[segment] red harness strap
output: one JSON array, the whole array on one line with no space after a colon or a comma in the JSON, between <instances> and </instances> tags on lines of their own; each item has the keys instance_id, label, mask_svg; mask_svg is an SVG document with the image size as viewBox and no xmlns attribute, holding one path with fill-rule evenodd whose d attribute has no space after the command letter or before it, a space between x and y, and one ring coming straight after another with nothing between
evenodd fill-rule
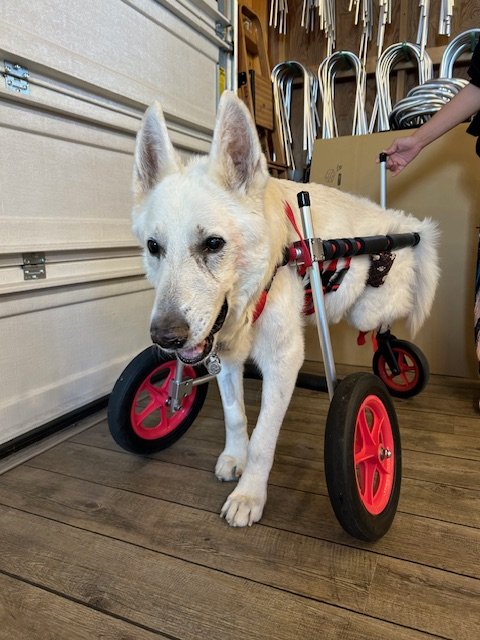
<instances>
[{"instance_id":1,"label":"red harness strap","mask_svg":"<svg viewBox=\"0 0 480 640\"><path fill-rule=\"evenodd\" d=\"M336 291L340 285L344 275L348 271L350 264L350 258L346 258L339 263L339 259L332 259L321 264L321 273L324 293L328 293L332 291ZM304 263L296 269L300 277L304 276L308 267L312 265L310 253L307 245L299 229L295 219L294 213L289 203L285 200L284 205L284 211L287 218L294 229L299 239L302 251L302 256ZM261 294L256 304L252 319L252 323L256 321L261 314L265 306L267 299L268 291L272 282ZM307 288L305 292L305 305L304 312L307 316L313 313L313 302L311 298L311 291Z\"/></svg>"},{"instance_id":2,"label":"red harness strap","mask_svg":"<svg viewBox=\"0 0 480 640\"><path fill-rule=\"evenodd\" d=\"M265 290L261 293L260 297L257 302L254 310L252 320L252 324L256 322L256 321L263 311L264 308L267 300L268 292L269 291Z\"/></svg>"},{"instance_id":3,"label":"red harness strap","mask_svg":"<svg viewBox=\"0 0 480 640\"><path fill-rule=\"evenodd\" d=\"M306 244L297 226L292 208L286 200L284 203L284 210L287 217L290 222L294 228L299 238L303 248L306 256L310 255ZM252 318L252 324L255 323L263 311L267 300L269 290L273 280L274 275L268 287L261 293L254 310Z\"/></svg>"}]
</instances>

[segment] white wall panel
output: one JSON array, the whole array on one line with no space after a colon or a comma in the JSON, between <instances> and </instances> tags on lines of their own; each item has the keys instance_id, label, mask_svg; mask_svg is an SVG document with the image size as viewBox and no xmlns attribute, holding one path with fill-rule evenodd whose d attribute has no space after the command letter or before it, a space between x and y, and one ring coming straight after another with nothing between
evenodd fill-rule
<instances>
[{"instance_id":1,"label":"white wall panel","mask_svg":"<svg viewBox=\"0 0 480 640\"><path fill-rule=\"evenodd\" d=\"M0 29L3 53L21 61L31 62L32 70L47 70L55 77L69 81L73 78L77 85L89 89L96 87L99 94L115 98L121 95L121 101L136 107L143 107L159 96L168 116L206 130L211 130L216 100L216 63L218 59L218 46L159 3L149 0L134 0L127 2L120 0L86 0L69 2L65 0L4 0L0 5ZM213 33L215 21L210 18Z\"/></svg>"},{"instance_id":2,"label":"white wall panel","mask_svg":"<svg viewBox=\"0 0 480 640\"><path fill-rule=\"evenodd\" d=\"M129 222L130 196L130 180L132 163L133 139L122 140L122 145L116 145L118 134L114 132L101 132L104 139L100 142L91 126L65 121L62 126L65 137L23 129L2 127L2 113L0 109L0 175L9 177L2 186L2 195L0 252L46 250L56 248L64 249L133 244ZM46 128L51 123L52 116L31 112L30 123L41 117ZM7 105L6 109L14 109L13 105Z\"/></svg>"},{"instance_id":3,"label":"white wall panel","mask_svg":"<svg viewBox=\"0 0 480 640\"><path fill-rule=\"evenodd\" d=\"M208 152L215 118L217 98L217 64L221 50L228 48L216 32L216 23L225 24L213 0L1 0L0 5L0 72L5 72L5 60L28 67L29 93L11 92L0 76L0 93L0 388L0 444L107 394L124 365L149 342L148 328L152 293L143 276L139 251L130 229L131 194L130 189L135 136L146 107L156 98L163 106L172 140L182 155ZM24 280L23 253L44 252L46 264L46 279Z\"/></svg>"},{"instance_id":4,"label":"white wall panel","mask_svg":"<svg viewBox=\"0 0 480 640\"><path fill-rule=\"evenodd\" d=\"M105 283L92 288L87 298L77 289L77 300L59 305L63 291L56 292L57 304L25 313L2 318L1 325L3 335L0 356L2 394L0 400L0 413L2 420L0 431L0 444L6 442L26 431L26 425L31 427L44 424L54 417L60 416L109 393L113 382L119 375L132 354L140 351L148 345L148 314L143 312L152 304L152 291L134 282L129 287L121 286L121 293Z\"/></svg>"}]
</instances>

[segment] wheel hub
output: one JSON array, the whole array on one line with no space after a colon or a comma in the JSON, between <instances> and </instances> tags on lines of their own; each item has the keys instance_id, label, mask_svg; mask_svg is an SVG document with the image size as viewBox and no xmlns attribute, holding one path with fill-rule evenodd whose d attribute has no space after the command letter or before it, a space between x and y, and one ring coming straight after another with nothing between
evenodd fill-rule
<instances>
[{"instance_id":1,"label":"wheel hub","mask_svg":"<svg viewBox=\"0 0 480 640\"><path fill-rule=\"evenodd\" d=\"M385 459L391 458L392 454L391 450L387 448L380 447L379 456L379 460L382 461Z\"/></svg>"}]
</instances>

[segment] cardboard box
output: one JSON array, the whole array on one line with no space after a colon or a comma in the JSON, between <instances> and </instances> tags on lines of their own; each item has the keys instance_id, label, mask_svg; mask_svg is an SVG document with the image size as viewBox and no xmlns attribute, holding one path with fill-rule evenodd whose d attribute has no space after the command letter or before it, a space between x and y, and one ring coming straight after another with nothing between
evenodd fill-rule
<instances>
[{"instance_id":1,"label":"cardboard box","mask_svg":"<svg viewBox=\"0 0 480 640\"><path fill-rule=\"evenodd\" d=\"M429 216L438 222L441 232L440 249L441 278L430 318L413 341L426 355L432 373L466 377L477 377L478 369L474 348L473 327L474 288L478 233L480 222L480 159L475 152L475 138L465 133L466 125L460 125L430 145L397 177L387 176L387 206L407 211L420 218ZM327 140L317 140L314 149L310 180L352 193L368 197L378 202L380 195L380 171L376 163L379 152L387 148L396 137L409 135L409 131L391 131L361 136L349 136ZM358 365L371 365L372 351L368 344L362 347L356 345L357 332L343 322L331 328L335 362ZM309 329L307 337L307 359L321 359L317 336ZM402 322L392 329L398 338L409 339L408 333Z\"/></svg>"}]
</instances>

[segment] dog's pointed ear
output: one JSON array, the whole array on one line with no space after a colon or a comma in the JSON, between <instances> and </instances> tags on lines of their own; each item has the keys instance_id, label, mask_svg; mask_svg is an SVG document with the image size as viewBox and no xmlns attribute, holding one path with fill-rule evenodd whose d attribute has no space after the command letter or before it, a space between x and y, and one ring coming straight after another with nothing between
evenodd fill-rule
<instances>
[{"instance_id":1,"label":"dog's pointed ear","mask_svg":"<svg viewBox=\"0 0 480 640\"><path fill-rule=\"evenodd\" d=\"M180 170L181 163L170 140L162 109L158 102L154 102L148 109L143 118L141 127L137 135L136 142L133 182L133 191L136 196L141 196L163 179L167 175Z\"/></svg>"},{"instance_id":2,"label":"dog's pointed ear","mask_svg":"<svg viewBox=\"0 0 480 640\"><path fill-rule=\"evenodd\" d=\"M209 161L211 174L227 188L233 190L243 190L248 191L254 184L266 182L268 175L265 157L261 148L256 128L248 108L233 92L224 91L220 100Z\"/></svg>"}]
</instances>

